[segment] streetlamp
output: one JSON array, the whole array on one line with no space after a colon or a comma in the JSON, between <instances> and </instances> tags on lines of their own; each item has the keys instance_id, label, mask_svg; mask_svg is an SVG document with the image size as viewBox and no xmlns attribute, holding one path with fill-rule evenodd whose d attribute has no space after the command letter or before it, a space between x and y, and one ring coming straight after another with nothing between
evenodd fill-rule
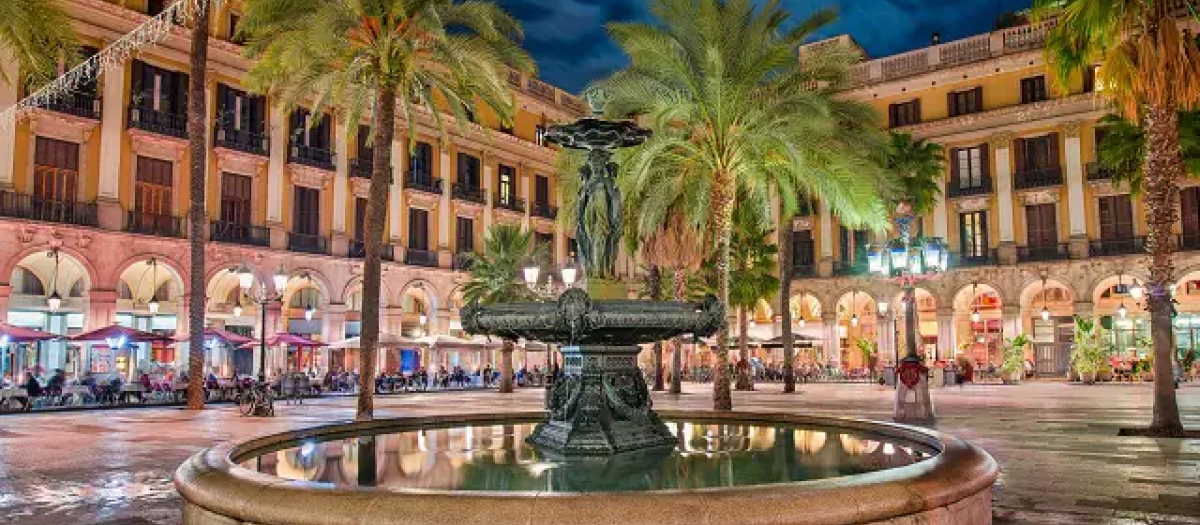
<instances>
[{"instance_id":1,"label":"streetlamp","mask_svg":"<svg viewBox=\"0 0 1200 525\"><path fill-rule=\"evenodd\" d=\"M899 234L898 238L879 246L872 246L868 253L868 267L883 277L898 282L904 291L904 300L907 306L904 310L907 351L897 370L898 382L894 414L894 419L903 422L933 422L935 416L928 388L928 371L917 352L918 342L916 317L917 313L915 287L917 282L937 278L949 268L949 253L943 240L938 238L912 239L911 226L915 219L910 203L900 203L893 221ZM915 401L908 401L908 392L916 389Z\"/></svg>"},{"instance_id":2,"label":"streetlamp","mask_svg":"<svg viewBox=\"0 0 1200 525\"><path fill-rule=\"evenodd\" d=\"M260 283L257 288L253 288L254 276L248 265L243 264L240 268L227 270L237 275L239 284L244 294L259 307L261 318L261 331L258 381L265 384L266 354L267 306L276 301L281 301L289 277L281 266L272 277L273 289L268 290L266 282ZM240 308L240 301L236 309Z\"/></svg>"},{"instance_id":3,"label":"streetlamp","mask_svg":"<svg viewBox=\"0 0 1200 525\"><path fill-rule=\"evenodd\" d=\"M51 313L58 313L62 303L62 298L57 289L57 280L59 272L60 257L58 248L55 248L47 253L47 256L54 259L54 268L51 283L52 292L47 298L47 307Z\"/></svg>"}]
</instances>

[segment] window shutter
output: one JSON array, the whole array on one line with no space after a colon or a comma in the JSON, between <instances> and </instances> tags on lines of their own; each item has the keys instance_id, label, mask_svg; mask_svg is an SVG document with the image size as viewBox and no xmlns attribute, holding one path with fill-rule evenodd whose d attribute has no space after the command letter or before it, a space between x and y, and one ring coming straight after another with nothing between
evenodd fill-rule
<instances>
[{"instance_id":1,"label":"window shutter","mask_svg":"<svg viewBox=\"0 0 1200 525\"><path fill-rule=\"evenodd\" d=\"M973 102L971 112L979 112L983 111L984 107L983 98L983 90L982 86L978 86L974 88Z\"/></svg>"},{"instance_id":2,"label":"window shutter","mask_svg":"<svg viewBox=\"0 0 1200 525\"><path fill-rule=\"evenodd\" d=\"M175 84L172 99L171 111L177 115L183 115L187 112L189 85L189 75L185 73L177 72L172 75Z\"/></svg>"},{"instance_id":3,"label":"window shutter","mask_svg":"<svg viewBox=\"0 0 1200 525\"><path fill-rule=\"evenodd\" d=\"M916 124L922 122L921 100L919 98L913 100L913 119L912 124Z\"/></svg>"},{"instance_id":4,"label":"window shutter","mask_svg":"<svg viewBox=\"0 0 1200 525\"><path fill-rule=\"evenodd\" d=\"M145 89L144 77L144 64L139 60L134 60L132 63L131 76L131 93L135 96L144 93ZM138 105L135 101L135 105Z\"/></svg>"},{"instance_id":5,"label":"window shutter","mask_svg":"<svg viewBox=\"0 0 1200 525\"><path fill-rule=\"evenodd\" d=\"M980 156L981 174L984 179L990 177L991 164L990 159L990 145L986 143L979 146L981 152ZM984 184L990 187L990 183L986 183Z\"/></svg>"},{"instance_id":6,"label":"window shutter","mask_svg":"<svg viewBox=\"0 0 1200 525\"><path fill-rule=\"evenodd\" d=\"M950 186L953 188L961 188L959 152L962 150L958 148L953 148L949 150L950 160Z\"/></svg>"},{"instance_id":7,"label":"window shutter","mask_svg":"<svg viewBox=\"0 0 1200 525\"><path fill-rule=\"evenodd\" d=\"M948 115L951 117L957 116L960 114L956 105L956 93L952 91L947 93L947 97Z\"/></svg>"},{"instance_id":8,"label":"window shutter","mask_svg":"<svg viewBox=\"0 0 1200 525\"><path fill-rule=\"evenodd\" d=\"M1017 173L1022 173L1026 171L1026 139L1016 139L1012 142L1015 155L1015 164Z\"/></svg>"},{"instance_id":9,"label":"window shutter","mask_svg":"<svg viewBox=\"0 0 1200 525\"><path fill-rule=\"evenodd\" d=\"M1062 163L1060 156L1060 134L1056 132L1048 134L1047 138L1048 142L1048 167L1055 168L1061 167Z\"/></svg>"}]
</instances>

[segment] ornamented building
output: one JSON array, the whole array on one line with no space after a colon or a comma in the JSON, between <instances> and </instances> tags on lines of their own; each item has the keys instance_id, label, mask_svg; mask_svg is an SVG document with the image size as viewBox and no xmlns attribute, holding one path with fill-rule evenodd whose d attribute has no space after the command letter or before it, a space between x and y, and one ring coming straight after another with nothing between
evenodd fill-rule
<instances>
[{"instance_id":1,"label":"ornamented building","mask_svg":"<svg viewBox=\"0 0 1200 525\"><path fill-rule=\"evenodd\" d=\"M233 36L240 17L236 2L223 2L215 15L209 52L207 188L208 230L206 281L188 282L187 222L189 172L186 136L189 30L180 27L159 46L148 48L78 92L32 114L0 134L0 311L10 323L67 335L116 323L173 335L187 333L187 293L194 285L206 288L208 325L257 336L261 311L240 292L233 269L247 263L261 283L281 269L290 277L281 303L267 307L268 333L291 332L330 342L359 334L364 218L372 155L365 125L330 113L310 127L311 113L303 107L284 114L273 100L248 94L241 82L250 66ZM493 113L481 107L461 129L448 115L447 136L439 137L431 120L420 122L415 149L409 150L406 124L400 125L392 147L394 182L389 198L384 269L383 330L395 334L454 332L467 254L481 247L485 230L494 223L516 223L533 230L557 261L565 261L570 240L555 222L559 202L552 151L541 142L546 125L580 117L586 110L582 101L543 82L512 72L508 82L520 108L513 127L502 127ZM164 8L162 0L64 0L76 32L93 52L124 35ZM91 344L80 348L57 342L35 348L9 349L3 369L9 372L38 365L78 372L128 371L129 362ZM211 352L210 363L218 374L251 373L251 352ZM177 348L140 348L136 363L183 363L187 344ZM353 368L358 362L352 351L326 351L317 356L319 368ZM11 106L28 91L0 84L0 108ZM14 79L15 62L1 56L0 65ZM474 367L485 357L462 355L461 365ZM63 298L58 309L50 309L47 299L56 292ZM346 131L354 125L361 130L354 141Z\"/></svg>"},{"instance_id":2,"label":"ornamented building","mask_svg":"<svg viewBox=\"0 0 1200 525\"><path fill-rule=\"evenodd\" d=\"M921 235L944 238L952 251L951 270L941 279L922 284L917 292L921 350L933 359L951 359L962 353L982 364L999 363L999 339L1026 332L1035 341L1028 355L1040 375L1064 375L1068 370L1073 315L1105 317L1114 329L1116 345L1124 355L1136 345L1136 336L1148 334L1148 315L1134 285L1147 279L1144 245L1147 227L1143 203L1096 164L1096 150L1105 132L1096 122L1109 112L1101 63L1060 87L1052 81L1042 49L1048 24L1021 23L989 33L919 49L907 53L865 61L855 66L845 95L874 105L890 129L944 145L947 157L941 199L933 213L920 219ZM795 295L788 300L798 324L793 329L824 344L824 351L800 351L801 358L837 362L851 368L863 366L857 340L877 341L883 362L894 360L904 336L899 287L866 274L865 246L878 240L866 232L846 229L825 206L816 205L795 219ZM1176 255L1179 346L1195 347L1200 315L1200 180L1187 180L1181 193L1181 221L1174 227L1180 252ZM1186 19L1194 34L1200 25L1193 19ZM854 43L847 35L834 39Z\"/></svg>"}]
</instances>

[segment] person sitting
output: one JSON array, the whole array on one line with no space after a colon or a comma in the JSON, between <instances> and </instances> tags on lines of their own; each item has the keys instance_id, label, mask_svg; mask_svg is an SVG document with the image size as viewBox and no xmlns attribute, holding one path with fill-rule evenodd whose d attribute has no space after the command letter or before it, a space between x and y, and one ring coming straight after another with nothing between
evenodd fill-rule
<instances>
[{"instance_id":1,"label":"person sitting","mask_svg":"<svg viewBox=\"0 0 1200 525\"><path fill-rule=\"evenodd\" d=\"M27 380L23 386L28 397L23 400L23 410L30 410L32 404L32 400L39 398L45 394L44 390L41 385L33 374L29 374Z\"/></svg>"}]
</instances>

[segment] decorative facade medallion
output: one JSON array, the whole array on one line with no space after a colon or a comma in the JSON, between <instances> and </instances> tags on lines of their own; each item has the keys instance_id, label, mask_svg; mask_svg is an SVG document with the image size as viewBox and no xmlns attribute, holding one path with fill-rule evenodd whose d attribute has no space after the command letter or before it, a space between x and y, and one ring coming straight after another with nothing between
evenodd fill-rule
<instances>
[{"instance_id":1,"label":"decorative facade medallion","mask_svg":"<svg viewBox=\"0 0 1200 525\"><path fill-rule=\"evenodd\" d=\"M354 195L358 198L368 198L370 187L370 180L360 177L352 177L351 179Z\"/></svg>"},{"instance_id":2,"label":"decorative facade medallion","mask_svg":"<svg viewBox=\"0 0 1200 525\"><path fill-rule=\"evenodd\" d=\"M84 144L89 140L91 135L99 125L99 121L91 119L40 109L36 109L29 112L29 123L31 135L40 136L73 143Z\"/></svg>"},{"instance_id":3,"label":"decorative facade medallion","mask_svg":"<svg viewBox=\"0 0 1200 525\"><path fill-rule=\"evenodd\" d=\"M428 210L432 210L436 209L442 198L438 195L432 194L407 188L403 191L409 206Z\"/></svg>"},{"instance_id":4,"label":"decorative facade medallion","mask_svg":"<svg viewBox=\"0 0 1200 525\"><path fill-rule=\"evenodd\" d=\"M801 231L812 230L814 227L814 222L812 216L806 216L804 217L797 217L793 219L793 231Z\"/></svg>"},{"instance_id":5,"label":"decorative facade medallion","mask_svg":"<svg viewBox=\"0 0 1200 525\"><path fill-rule=\"evenodd\" d=\"M1042 189L1044 190L1029 191L1021 192L1018 197L1022 205L1027 206L1045 204L1051 204L1059 202L1061 193L1057 190L1052 190Z\"/></svg>"},{"instance_id":6,"label":"decorative facade medallion","mask_svg":"<svg viewBox=\"0 0 1200 525\"><path fill-rule=\"evenodd\" d=\"M1063 125L1063 133L1065 137L1069 139L1073 138L1077 139L1080 138L1081 132L1081 122L1077 121L1069 122Z\"/></svg>"},{"instance_id":7,"label":"decorative facade medallion","mask_svg":"<svg viewBox=\"0 0 1200 525\"><path fill-rule=\"evenodd\" d=\"M257 178L261 169L267 165L269 158L251 154L227 148L218 147L213 150L216 158L219 171L241 174Z\"/></svg>"},{"instance_id":8,"label":"decorative facade medallion","mask_svg":"<svg viewBox=\"0 0 1200 525\"><path fill-rule=\"evenodd\" d=\"M1014 138L1014 134L1011 132L1004 132L992 136L988 138L989 145L994 149L1006 149L1011 147L1011 144Z\"/></svg>"},{"instance_id":9,"label":"decorative facade medallion","mask_svg":"<svg viewBox=\"0 0 1200 525\"><path fill-rule=\"evenodd\" d=\"M976 197L966 198L956 200L954 201L956 209L960 212L966 212L983 211L988 209L990 205L990 198L986 196L980 196Z\"/></svg>"},{"instance_id":10,"label":"decorative facade medallion","mask_svg":"<svg viewBox=\"0 0 1200 525\"><path fill-rule=\"evenodd\" d=\"M187 150L187 140L157 134L130 127L127 132L131 140L131 145L134 155L159 159L177 163L182 161Z\"/></svg>"},{"instance_id":11,"label":"decorative facade medallion","mask_svg":"<svg viewBox=\"0 0 1200 525\"><path fill-rule=\"evenodd\" d=\"M292 183L299 186L322 190L327 188L335 173L329 171L313 167L301 165L296 163L289 164Z\"/></svg>"},{"instance_id":12,"label":"decorative facade medallion","mask_svg":"<svg viewBox=\"0 0 1200 525\"><path fill-rule=\"evenodd\" d=\"M1100 180L1094 180L1089 182L1097 196L1111 196L1129 194L1130 190L1128 184L1116 184L1110 179L1104 179Z\"/></svg>"}]
</instances>

